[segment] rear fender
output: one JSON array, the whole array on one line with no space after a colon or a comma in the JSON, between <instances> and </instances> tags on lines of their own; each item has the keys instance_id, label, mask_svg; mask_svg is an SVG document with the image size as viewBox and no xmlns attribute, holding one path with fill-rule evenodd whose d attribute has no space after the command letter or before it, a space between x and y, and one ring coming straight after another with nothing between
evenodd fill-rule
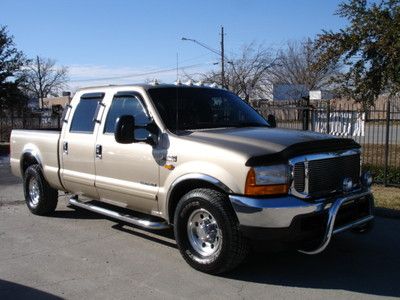
<instances>
[{"instance_id":1,"label":"rear fender","mask_svg":"<svg viewBox=\"0 0 400 300\"><path fill-rule=\"evenodd\" d=\"M26 144L24 148L21 155L20 160L20 169L21 175L23 178L26 169L31 165L34 164L38 164L43 170L43 160L39 151L37 147L33 144Z\"/></svg>"}]
</instances>

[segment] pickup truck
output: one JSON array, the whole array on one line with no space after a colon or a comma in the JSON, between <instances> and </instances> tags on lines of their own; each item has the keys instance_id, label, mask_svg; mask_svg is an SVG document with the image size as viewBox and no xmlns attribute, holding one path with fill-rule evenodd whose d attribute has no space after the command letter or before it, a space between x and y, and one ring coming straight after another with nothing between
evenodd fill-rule
<instances>
[{"instance_id":1,"label":"pickup truck","mask_svg":"<svg viewBox=\"0 0 400 300\"><path fill-rule=\"evenodd\" d=\"M361 171L360 156L360 145L351 139L337 138L325 134L276 128L275 119L272 115L265 118L239 97L226 90L209 86L178 83L95 87L78 90L66 108L61 131L13 130L10 139L11 156L10 161L13 174L22 177L27 206L32 213L38 215L49 215L55 211L60 191L64 191L68 201L72 205L106 215L119 221L152 230L173 228L179 250L188 264L200 271L216 274L231 270L242 262L252 245L273 245L276 241L307 254L317 254L325 249L335 234L350 229L354 232L367 232L372 227L374 198L370 190L372 178L369 173Z\"/></svg>"}]
</instances>

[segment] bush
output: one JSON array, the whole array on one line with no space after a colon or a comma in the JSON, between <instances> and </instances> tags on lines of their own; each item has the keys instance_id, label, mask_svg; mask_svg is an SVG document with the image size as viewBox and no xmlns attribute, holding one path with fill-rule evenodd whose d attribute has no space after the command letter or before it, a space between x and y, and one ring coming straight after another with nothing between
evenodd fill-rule
<instances>
[{"instance_id":1,"label":"bush","mask_svg":"<svg viewBox=\"0 0 400 300\"><path fill-rule=\"evenodd\" d=\"M374 182L380 183L384 182L385 176L385 169L383 166L369 165L364 165L362 170L367 170L371 172L374 178ZM400 183L400 168L398 167L389 166L387 170L387 182L390 183Z\"/></svg>"}]
</instances>

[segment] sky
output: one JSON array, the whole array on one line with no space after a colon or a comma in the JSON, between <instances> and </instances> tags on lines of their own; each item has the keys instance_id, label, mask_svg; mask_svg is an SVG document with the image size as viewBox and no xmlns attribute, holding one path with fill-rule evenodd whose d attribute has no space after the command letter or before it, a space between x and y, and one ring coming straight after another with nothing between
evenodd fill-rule
<instances>
[{"instance_id":1,"label":"sky","mask_svg":"<svg viewBox=\"0 0 400 300\"><path fill-rule=\"evenodd\" d=\"M218 55L192 42L180 40L183 37L192 38L218 50L220 46L220 28L224 25L225 35L225 51L228 58L237 55L245 44L254 42L271 49L273 53L284 47L287 41L296 41L309 37L313 38L324 29L336 31L346 25L346 21L334 14L340 1L330 0L231 1L227 0L180 1L90 0L0 0L0 24L8 27L9 34L13 35L16 46L29 57L41 56L55 59L58 65L68 66L69 70L70 88L75 89L79 87L103 84L118 84L140 82L156 78L163 82L175 82L177 75L176 68L178 60L179 76L186 73L191 75L213 69L219 70L220 66L213 64L219 61Z\"/></svg>"}]
</instances>

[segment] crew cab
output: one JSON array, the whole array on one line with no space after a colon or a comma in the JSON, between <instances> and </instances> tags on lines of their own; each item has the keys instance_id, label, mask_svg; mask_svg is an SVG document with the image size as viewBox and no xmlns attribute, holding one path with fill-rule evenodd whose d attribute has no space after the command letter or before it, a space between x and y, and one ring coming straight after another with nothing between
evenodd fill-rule
<instances>
[{"instance_id":1,"label":"crew cab","mask_svg":"<svg viewBox=\"0 0 400 300\"><path fill-rule=\"evenodd\" d=\"M10 138L11 156L10 161L13 174L22 177L26 202L31 213L39 215L49 215L55 211L60 191L64 191L71 205L87 209L127 223L153 230L161 230L173 227L177 244L184 259L193 267L204 272L216 274L231 270L244 260L251 244L279 242L294 247L305 254L317 254L327 247L333 235L348 229L358 232L366 232L372 227L374 198L370 190L372 179L369 173L362 173L360 165L360 145L353 140L305 131L277 129L272 115L266 119L239 97L227 90L201 85L184 85L144 84L139 85L110 86L86 88L77 91L70 104L65 108L62 131L36 130L13 130Z\"/></svg>"}]
</instances>

